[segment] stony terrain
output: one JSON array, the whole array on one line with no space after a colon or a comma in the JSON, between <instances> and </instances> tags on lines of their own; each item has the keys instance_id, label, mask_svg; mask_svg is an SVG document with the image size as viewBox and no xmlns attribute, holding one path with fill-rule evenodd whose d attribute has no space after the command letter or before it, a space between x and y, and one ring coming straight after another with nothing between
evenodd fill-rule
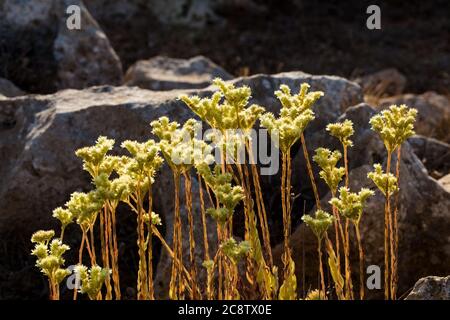
<instances>
[{"instance_id":1,"label":"stony terrain","mask_svg":"<svg viewBox=\"0 0 450 320\"><path fill-rule=\"evenodd\" d=\"M225 57L211 49L200 51L205 41L200 39L197 51L187 45L197 41L192 34L180 43L191 49L180 55L176 49L173 54L188 59L154 56L151 38L142 45L137 34L130 37L136 42L120 41L124 34L113 28L131 22L142 23L142 13L153 9L151 23L160 28L160 36L166 34L170 25L173 31L168 43L177 38L179 25L184 24L193 29L210 25L236 32L240 25L227 12L239 10L252 13L257 21L275 6L272 2L252 1L217 1L213 7L208 1L191 1L187 11L176 1L169 1L167 6L158 5L157 1L119 1L104 11L107 1L76 1L36 0L30 1L0 0L0 298L46 298L45 283L30 256L30 236L36 229L52 227L51 210L67 201L71 191L90 190L90 182L74 152L77 148L92 144L100 134L116 139L117 145L125 139L145 140L151 137L149 122L164 115L181 123L194 116L177 98L184 93L205 96L212 92L211 80L218 76L236 83L250 86L253 93L252 101L275 113L280 107L272 93L282 84L295 88L307 81L313 89L326 92L315 108L317 118L305 132L310 154L319 146L338 148L337 144L324 130L327 123L350 118L355 124L355 146L349 152L352 187L372 187L366 177L373 163L385 161L386 155L381 141L370 129L368 122L373 114L391 104L405 103L418 109L417 134L403 148L400 189L400 295L406 295L415 286L408 299L448 299L449 278L426 277L415 284L418 279L427 276L447 276L450 272L450 102L448 94L449 51L439 50L429 64L441 72L426 80L411 78L414 68L405 70L405 74L387 65L379 65L377 70L364 70L363 75L351 75L349 70L340 70L339 76L313 75L298 71L279 73L286 70L321 71L316 75L336 70L333 60L330 69L290 62L274 67L272 61L262 66L258 64L262 38L248 38L248 32L242 33L240 41L253 48L252 54L258 56L249 67L247 58L239 55ZM295 146L293 156L293 194L297 196L293 208L294 233L291 238L301 291L315 285L316 242L310 230L300 223L301 214L314 210L313 194L300 146ZM380 194L370 200L362 224L362 233L368 264L383 264L383 200ZM121 267L130 271L121 279L126 298L133 298L137 267L134 218L125 210L119 217L119 232ZM262 180L275 253L279 259L281 237L281 208L278 176L268 176ZM155 186L155 210L163 217L163 231L170 230L173 222L172 181L168 168L164 167ZM156 289L161 298L166 298L170 257L157 244ZM72 32L65 28L64 4L80 4L85 25L80 31ZM324 203L330 198L325 185L319 183L319 192ZM68 230L73 247L80 241L76 230ZM233 49L229 42L223 41L226 51L242 49L239 41ZM288 49L281 47L267 50L275 55ZM157 53L171 52L167 43ZM237 220L236 232L242 232L242 221ZM383 292L372 292L369 297L378 298ZM223 38L211 39L212 47ZM202 254L198 248L197 257L200 265ZM166 232L165 237L170 242L172 232ZM302 264L311 272L303 274ZM261 60L267 62L267 56L261 54ZM246 75L264 71L268 74ZM31 47L24 51L24 43ZM310 60L314 52L307 52ZM273 20L268 25L275 29Z\"/></svg>"}]
</instances>

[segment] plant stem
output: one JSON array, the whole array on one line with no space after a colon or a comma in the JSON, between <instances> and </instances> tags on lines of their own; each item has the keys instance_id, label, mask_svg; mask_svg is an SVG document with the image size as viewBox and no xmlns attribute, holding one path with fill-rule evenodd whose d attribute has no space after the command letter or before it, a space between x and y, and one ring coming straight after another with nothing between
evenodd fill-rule
<instances>
[{"instance_id":1,"label":"plant stem","mask_svg":"<svg viewBox=\"0 0 450 320\"><path fill-rule=\"evenodd\" d=\"M205 204L204 198L202 182L202 178L200 174L198 174L199 192L200 204L201 210L202 228L203 234L204 256L204 261L210 261L209 249L207 229ZM209 300L213 299L213 290L212 285L213 271L207 270L206 289L206 295Z\"/></svg>"},{"instance_id":2,"label":"plant stem","mask_svg":"<svg viewBox=\"0 0 450 320\"><path fill-rule=\"evenodd\" d=\"M350 260L350 247L349 224L349 219L345 219L344 238L344 246L345 268L345 273L346 283L347 297L352 300L354 299L352 279ZM348 150L347 146L343 143L344 164L345 172L345 187L349 189L349 178L348 155Z\"/></svg>"},{"instance_id":3,"label":"plant stem","mask_svg":"<svg viewBox=\"0 0 450 320\"><path fill-rule=\"evenodd\" d=\"M185 195L186 205L188 213L189 232L190 254L190 272L192 280L192 292L191 299L195 300L199 298L197 294L197 272L195 260L195 248L194 227L194 223L192 209L192 185L190 172L184 173L185 187Z\"/></svg>"},{"instance_id":4,"label":"plant stem","mask_svg":"<svg viewBox=\"0 0 450 320\"><path fill-rule=\"evenodd\" d=\"M321 247L322 239L318 239L318 244L317 248L319 260L320 282L321 281L320 295L325 295L325 287L324 274L322 260L322 252Z\"/></svg>"},{"instance_id":5,"label":"plant stem","mask_svg":"<svg viewBox=\"0 0 450 320\"><path fill-rule=\"evenodd\" d=\"M310 161L305 138L303 132L301 135L301 141L304 157L307 165L307 169L315 197L316 205L319 210L321 209L320 197L318 191L317 184L316 184L312 168Z\"/></svg>"},{"instance_id":6,"label":"plant stem","mask_svg":"<svg viewBox=\"0 0 450 320\"><path fill-rule=\"evenodd\" d=\"M258 213L258 217L260 221L260 225L262 233L264 245L269 262L269 267L272 268L273 264L272 248L270 242L270 231L269 231L267 215L261 188L259 175L258 172L257 167L253 162L254 155L251 143L247 142L247 147L249 158L251 163L251 167L253 182L255 189L255 196L257 205Z\"/></svg>"},{"instance_id":7,"label":"plant stem","mask_svg":"<svg viewBox=\"0 0 450 320\"><path fill-rule=\"evenodd\" d=\"M394 203L394 212L392 222L393 226L393 230L391 236L391 293L391 297L394 301L396 299L398 280L398 250L399 238L398 223L398 219L399 189L396 193ZM401 144L397 150L396 172L397 186L401 185L400 184L400 175L401 153Z\"/></svg>"},{"instance_id":8,"label":"plant stem","mask_svg":"<svg viewBox=\"0 0 450 320\"><path fill-rule=\"evenodd\" d=\"M387 180L386 187L385 204L384 231L385 235L384 239L384 243L385 259L384 258L385 266L385 275L384 279L385 293L385 299L388 300L390 299L390 273L389 269L390 257L390 250L389 246L390 240L390 224L391 226L390 217L390 200L389 187L389 183ZM391 151L387 149L387 155L386 174L390 174L391 158Z\"/></svg>"},{"instance_id":9,"label":"plant stem","mask_svg":"<svg viewBox=\"0 0 450 320\"><path fill-rule=\"evenodd\" d=\"M112 228L112 233L113 251L111 255L112 265L112 273L114 284L115 300L121 300L120 283L119 271L118 258L118 246L117 242L116 219L116 209L117 203L116 205L110 206L110 212Z\"/></svg>"},{"instance_id":10,"label":"plant stem","mask_svg":"<svg viewBox=\"0 0 450 320\"><path fill-rule=\"evenodd\" d=\"M82 265L82 258L83 254L84 244L86 237L86 233L83 229L82 231L82 237L80 246L79 251L79 265ZM73 300L75 300L77 299L78 287L75 287L74 289ZM78 285L78 282L75 284Z\"/></svg>"},{"instance_id":11,"label":"plant stem","mask_svg":"<svg viewBox=\"0 0 450 320\"><path fill-rule=\"evenodd\" d=\"M359 222L354 224L355 228L358 245L359 255L359 263L360 283L360 300L364 300L365 295L365 291L364 270L364 252L360 233Z\"/></svg>"}]
</instances>

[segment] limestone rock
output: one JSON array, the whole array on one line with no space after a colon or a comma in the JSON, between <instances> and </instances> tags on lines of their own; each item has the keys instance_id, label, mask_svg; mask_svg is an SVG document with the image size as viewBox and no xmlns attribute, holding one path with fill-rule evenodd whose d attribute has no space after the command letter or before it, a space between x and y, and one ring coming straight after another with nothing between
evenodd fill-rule
<instances>
[{"instance_id":1,"label":"limestone rock","mask_svg":"<svg viewBox=\"0 0 450 320\"><path fill-rule=\"evenodd\" d=\"M208 59L202 56L194 57L190 59L177 59L158 56L148 60L142 60L137 62L129 68L125 76L125 85L132 86L137 86L144 89L148 89L157 91L161 91L177 89L195 89L204 88L211 85L213 79L219 77L225 80L231 80L232 76Z\"/></svg>"},{"instance_id":2,"label":"limestone rock","mask_svg":"<svg viewBox=\"0 0 450 320\"><path fill-rule=\"evenodd\" d=\"M5 97L12 97L24 95L25 93L14 85L13 83L6 79L0 78L0 95L4 96Z\"/></svg>"},{"instance_id":3,"label":"limestone rock","mask_svg":"<svg viewBox=\"0 0 450 320\"><path fill-rule=\"evenodd\" d=\"M386 69L354 79L354 81L362 87L364 94L371 96L382 97L397 95L402 94L406 85L407 80L405 76L395 69L391 68L392 69Z\"/></svg>"},{"instance_id":4,"label":"limestone rock","mask_svg":"<svg viewBox=\"0 0 450 320\"><path fill-rule=\"evenodd\" d=\"M0 63L6 66L2 74L22 88L29 92L36 93L48 93L67 88L83 88L94 85L109 84L113 85L120 84L122 80L122 70L121 63L105 35L85 7L81 0L70 1L66 0L1 0L0 5L0 34L2 34L2 56ZM65 12L70 5L76 5L80 8L81 18L81 30L69 30L65 22L70 15ZM12 55L14 59L2 61Z\"/></svg>"},{"instance_id":5,"label":"limestone rock","mask_svg":"<svg viewBox=\"0 0 450 320\"><path fill-rule=\"evenodd\" d=\"M407 140L408 141L417 157L419 158L427 169L429 173L429 175L437 179L438 179L449 173L450 173L450 145L435 139L426 137L424 136L416 135Z\"/></svg>"},{"instance_id":6,"label":"limestone rock","mask_svg":"<svg viewBox=\"0 0 450 320\"><path fill-rule=\"evenodd\" d=\"M405 300L450 300L450 276L444 277L428 276L418 280L411 292L406 298Z\"/></svg>"}]
</instances>

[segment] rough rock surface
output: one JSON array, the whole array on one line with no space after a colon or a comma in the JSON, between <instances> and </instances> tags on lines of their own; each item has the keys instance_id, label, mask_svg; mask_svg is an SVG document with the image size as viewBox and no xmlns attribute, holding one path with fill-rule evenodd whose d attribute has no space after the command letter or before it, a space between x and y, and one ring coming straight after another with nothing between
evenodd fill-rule
<instances>
[{"instance_id":1,"label":"rough rock surface","mask_svg":"<svg viewBox=\"0 0 450 320\"><path fill-rule=\"evenodd\" d=\"M411 292L404 300L450 300L450 276L444 277L428 276L418 280Z\"/></svg>"},{"instance_id":2,"label":"rough rock surface","mask_svg":"<svg viewBox=\"0 0 450 320\"><path fill-rule=\"evenodd\" d=\"M219 77L225 80L229 80L233 77L220 67L215 64L210 60L202 56L194 57L190 59L177 59L158 56L148 60L142 60L137 62L127 70L124 80L124 84L130 86L137 86L144 89L148 89L157 91L161 91L177 89L189 89L204 88L210 85L214 78Z\"/></svg>"},{"instance_id":3,"label":"rough rock surface","mask_svg":"<svg viewBox=\"0 0 450 320\"><path fill-rule=\"evenodd\" d=\"M448 174L437 181L443 186L445 190L450 193L450 174Z\"/></svg>"},{"instance_id":4,"label":"rough rock surface","mask_svg":"<svg viewBox=\"0 0 450 320\"><path fill-rule=\"evenodd\" d=\"M402 149L399 206L399 296L412 287L417 278L433 273L448 273L450 262L450 238L445 236L450 228L450 194L435 180L429 177L426 170L409 145L405 143ZM354 147L349 150L350 188L356 191L363 187L377 190L367 177L367 173L373 169L372 164L385 162L386 155L383 144L376 133L370 130L369 119L376 111L366 104L360 104L347 110L341 119L348 118L355 123ZM366 256L366 266L374 264L383 268L384 199L380 192L376 190L376 196L369 198L361 223L361 233ZM317 286L317 256L316 251L317 241L309 228L302 224L294 231L291 239L297 270L298 279L305 279L302 290ZM300 181L305 185L310 185L303 164L303 155L299 154L293 161L293 168L298 167L302 178L294 175L293 181ZM331 197L327 189L316 174L322 198L322 207L330 211L328 201ZM335 149L339 147L334 138L316 134L319 145ZM352 246L354 270L358 268L357 246ZM369 297L381 297L383 292L375 290L368 292ZM298 221L303 213L301 209L294 212L293 221ZM274 252L274 256L280 256L282 247L278 245ZM309 144L314 147L316 143L313 137ZM303 276L303 264L307 273Z\"/></svg>"},{"instance_id":5,"label":"rough rock surface","mask_svg":"<svg viewBox=\"0 0 450 320\"><path fill-rule=\"evenodd\" d=\"M436 138L445 142L450 142L450 102L448 98L433 92L427 92L421 95L411 94L407 94L381 99L379 103L381 108L385 108L393 104L405 104L418 110L418 115L416 125L416 132L419 134Z\"/></svg>"},{"instance_id":6,"label":"rough rock surface","mask_svg":"<svg viewBox=\"0 0 450 320\"><path fill-rule=\"evenodd\" d=\"M177 98L182 91L156 92L137 88L121 87L116 88L107 86L81 90L64 90L52 95L34 95L0 101L0 173L3 182L0 186L0 238L6 239L0 253L2 271L0 275L0 295L11 297L30 295L45 295L44 282L36 281L42 277L33 266L34 262L29 255L31 233L40 228L58 227L51 217L51 210L67 201L71 192L78 190L87 190L91 188L87 174L81 170L81 161L75 157L74 152L77 148L93 144L98 135L106 135L117 140L117 145L126 138L141 141L151 136L149 122L164 115L181 123L193 115ZM342 78L329 76L313 76L302 73L293 72L271 76L259 75L234 81L250 85L253 90L253 102L266 106L268 110L275 112L280 106L271 93L284 83L295 89L304 81L309 82L314 90L323 90L328 93L318 104L316 125L320 128L349 106L362 100L362 94L358 86ZM167 240L171 239L172 200L167 190L172 190L171 177L166 167L158 176L158 182L155 186L155 210L163 216ZM131 253L123 256L132 256L136 251L134 233L135 218L128 213L119 216L124 220L119 230L122 252ZM156 272L155 286L160 294L167 293L169 259L162 250ZM128 277L130 286L134 286L136 277L131 267ZM72 236L69 244L74 249L79 245L77 236ZM211 93L212 87L195 93L202 95ZM78 235L76 228L71 231Z\"/></svg>"},{"instance_id":7,"label":"rough rock surface","mask_svg":"<svg viewBox=\"0 0 450 320\"><path fill-rule=\"evenodd\" d=\"M407 80L405 76L395 69L386 69L370 74L354 79L354 81L360 85L363 90L364 94L371 95L379 97L383 97L397 95L402 94L406 85Z\"/></svg>"},{"instance_id":8,"label":"rough rock surface","mask_svg":"<svg viewBox=\"0 0 450 320\"><path fill-rule=\"evenodd\" d=\"M94 85L111 84L120 84L122 77L122 69L120 61L105 35L86 9L81 0L72 1L42 0L1 0L0 5L0 31L3 39L1 63L6 66L0 75L8 78L25 90L35 93L46 93L66 88L83 88ZM69 5L78 5L81 10L81 30L69 30L66 25L66 19L70 16L65 12Z\"/></svg>"},{"instance_id":9,"label":"rough rock surface","mask_svg":"<svg viewBox=\"0 0 450 320\"><path fill-rule=\"evenodd\" d=\"M6 79L0 78L0 95L1 95L5 97L14 97L24 95L25 93L14 85L13 83Z\"/></svg>"},{"instance_id":10,"label":"rough rock surface","mask_svg":"<svg viewBox=\"0 0 450 320\"><path fill-rule=\"evenodd\" d=\"M435 178L438 179L449 173L450 173L450 145L435 139L426 137L424 136L416 135L407 140L408 141L417 157L420 159L427 169L430 175Z\"/></svg>"}]
</instances>

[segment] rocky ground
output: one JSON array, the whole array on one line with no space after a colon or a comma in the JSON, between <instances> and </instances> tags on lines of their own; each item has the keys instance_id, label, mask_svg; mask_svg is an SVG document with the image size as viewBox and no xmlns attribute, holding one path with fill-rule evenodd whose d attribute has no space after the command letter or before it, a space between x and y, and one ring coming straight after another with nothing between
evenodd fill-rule
<instances>
[{"instance_id":1,"label":"rocky ground","mask_svg":"<svg viewBox=\"0 0 450 320\"><path fill-rule=\"evenodd\" d=\"M183 93L205 95L212 93L211 80L216 76L251 87L253 94L252 102L265 106L268 111L276 112L279 106L272 93L283 83L296 89L302 81L310 83L313 90L323 90L326 94L316 106L317 119L306 130L309 153L319 146L338 147L324 130L327 123L346 118L355 122L355 147L349 151L351 178L355 188L371 186L365 177L372 164L385 161L386 154L379 138L369 129L368 120L375 112L393 104L405 103L418 109L417 134L404 147L401 167L400 228L400 295L407 294L419 278L427 276L447 276L450 272L450 109L449 93L450 51L448 39L449 23L443 8L447 1L398 7L383 7L386 24L383 33L371 33L357 24L365 24L363 3L353 7L333 2L319 9L303 1L285 1L282 6L274 1L241 0L227 1L167 1L162 7L159 1L85 1L34 0L30 1L0 0L0 298L46 298L45 282L34 266L30 255L30 236L36 229L54 227L51 210L67 201L71 191L90 189L89 181L73 151L77 148L93 144L98 135L108 135L119 143L126 139L142 140L151 137L149 122L164 115L182 123L194 115L176 98ZM313 196L302 155L297 145L293 154L293 193L298 196L294 203L292 244L302 291L316 285L316 242L309 230L299 223L301 215L314 209ZM378 195L370 201L361 226L368 264L383 265L383 199ZM133 299L137 265L134 219L127 211L120 215L119 232L122 270L130 270L121 278L125 296ZM275 253L280 251L276 244L281 240L281 210L278 175L262 179ZM173 208L172 198L167 195L172 186L169 169L164 167L155 186L155 209L163 217L165 228L171 230ZM430 297L448 299L448 278L424 278L417 283L410 297L426 299ZM162 299L168 284L167 272L170 259L157 245L156 289ZM70 3L82 6L83 30L72 32L65 28L64 6ZM77 230L68 230L73 248L79 241ZM329 199L325 186L318 184L323 202ZM315 74L337 74L333 76L314 75L290 70L300 70ZM236 231L243 232L237 218ZM378 298L381 292L372 292L371 297ZM166 232L166 239L171 240L171 232Z\"/></svg>"}]
</instances>

